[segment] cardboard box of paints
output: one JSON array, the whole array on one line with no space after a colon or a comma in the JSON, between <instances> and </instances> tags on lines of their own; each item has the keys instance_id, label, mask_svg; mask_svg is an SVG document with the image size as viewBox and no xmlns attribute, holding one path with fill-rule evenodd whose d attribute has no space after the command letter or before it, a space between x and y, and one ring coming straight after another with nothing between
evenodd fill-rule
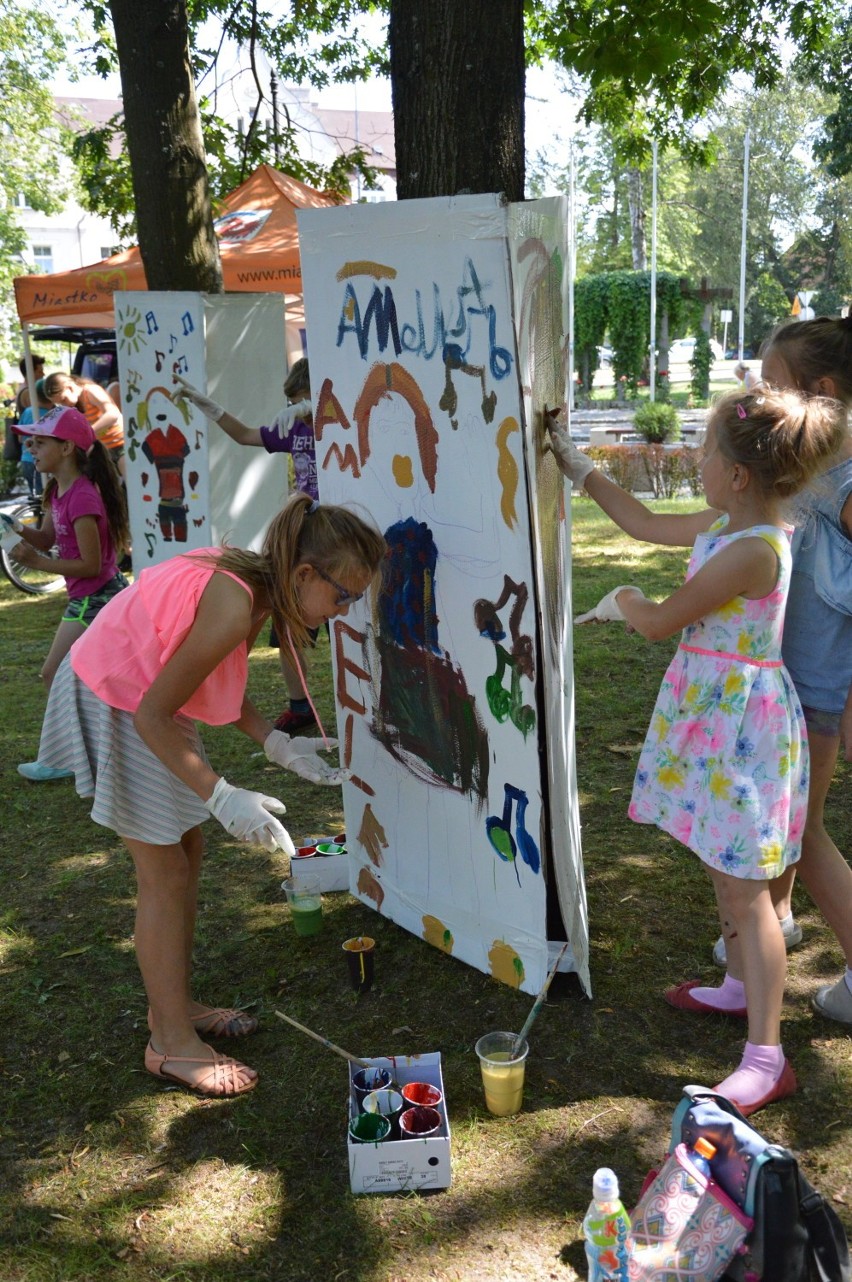
<instances>
[{"instance_id":1,"label":"cardboard box of paints","mask_svg":"<svg viewBox=\"0 0 852 1282\"><path fill-rule=\"evenodd\" d=\"M451 1139L442 1074L440 1053L426 1053L419 1056L365 1059L371 1066L388 1069L399 1088L411 1082L422 1081L437 1087L445 1097L440 1109L441 1127L435 1136L421 1139L412 1138L376 1143L356 1143L348 1138L348 1153L351 1189L353 1193L385 1193L445 1188L451 1185ZM347 1117L350 1121L358 1112L358 1104L352 1085L352 1078L358 1070L357 1065L349 1064L349 1104Z\"/></svg>"},{"instance_id":2,"label":"cardboard box of paints","mask_svg":"<svg viewBox=\"0 0 852 1282\"><path fill-rule=\"evenodd\" d=\"M296 857L291 859L291 877L298 878L300 870L307 871L319 878L321 892L349 891L349 860L344 845L342 854L325 854L315 853L318 844L341 844L337 839L330 837L318 837L309 839L297 849Z\"/></svg>"}]
</instances>

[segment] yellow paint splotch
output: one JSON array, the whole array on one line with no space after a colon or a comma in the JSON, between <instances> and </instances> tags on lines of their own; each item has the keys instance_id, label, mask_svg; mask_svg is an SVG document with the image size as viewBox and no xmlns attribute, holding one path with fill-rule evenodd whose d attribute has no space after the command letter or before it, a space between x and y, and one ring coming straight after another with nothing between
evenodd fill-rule
<instances>
[{"instance_id":1,"label":"yellow paint splotch","mask_svg":"<svg viewBox=\"0 0 852 1282\"><path fill-rule=\"evenodd\" d=\"M495 940L488 954L492 977L514 988L518 988L525 977L525 972L522 960L513 948L502 940Z\"/></svg>"}]
</instances>

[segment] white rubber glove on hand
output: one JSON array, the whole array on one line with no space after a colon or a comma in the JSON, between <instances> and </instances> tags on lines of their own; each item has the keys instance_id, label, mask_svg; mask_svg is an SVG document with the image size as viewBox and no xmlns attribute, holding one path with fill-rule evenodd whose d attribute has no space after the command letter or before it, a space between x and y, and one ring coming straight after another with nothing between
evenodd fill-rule
<instances>
[{"instance_id":1,"label":"white rubber glove on hand","mask_svg":"<svg viewBox=\"0 0 852 1282\"><path fill-rule=\"evenodd\" d=\"M574 444L566 428L558 423L551 413L545 412L545 423L549 436L549 443L560 469L571 481L576 488L582 488L588 475L595 469L593 461Z\"/></svg>"},{"instance_id":2,"label":"white rubber glove on hand","mask_svg":"<svg viewBox=\"0 0 852 1282\"><path fill-rule=\"evenodd\" d=\"M598 602L593 609L575 618L574 623L578 625L593 622L604 622L627 621L616 600L618 594L628 588L641 596L645 596L640 590L632 585L622 585L614 589Z\"/></svg>"},{"instance_id":3,"label":"white rubber glove on hand","mask_svg":"<svg viewBox=\"0 0 852 1282\"><path fill-rule=\"evenodd\" d=\"M5 528L5 532L13 532L20 535L24 530L24 525L18 518L6 513L0 513L0 521L1 519Z\"/></svg>"},{"instance_id":4,"label":"white rubber glove on hand","mask_svg":"<svg viewBox=\"0 0 852 1282\"><path fill-rule=\"evenodd\" d=\"M180 387L180 395L195 405L211 420L218 423L226 412L224 408L220 406L178 375L174 373L172 381Z\"/></svg>"},{"instance_id":5,"label":"white rubber glove on hand","mask_svg":"<svg viewBox=\"0 0 852 1282\"><path fill-rule=\"evenodd\" d=\"M286 813L286 807L280 800L249 790L233 787L220 777L211 796L205 804L212 814L232 836L261 845L270 852L280 848L291 857L295 857L295 847L290 835L274 815Z\"/></svg>"},{"instance_id":6,"label":"white rubber glove on hand","mask_svg":"<svg viewBox=\"0 0 852 1282\"><path fill-rule=\"evenodd\" d=\"M303 419L312 413L312 405L310 400L306 399L294 404L287 404L278 414L273 421L272 427L283 433L289 431L296 419Z\"/></svg>"},{"instance_id":7,"label":"white rubber glove on hand","mask_svg":"<svg viewBox=\"0 0 852 1282\"><path fill-rule=\"evenodd\" d=\"M325 749L327 744L321 739L296 737L292 738L282 731L272 730L264 742L264 750L269 761L284 768L313 783L330 786L342 784L352 776L349 770L330 766L316 754ZM337 747L338 740L329 738L327 745L329 749Z\"/></svg>"}]
</instances>

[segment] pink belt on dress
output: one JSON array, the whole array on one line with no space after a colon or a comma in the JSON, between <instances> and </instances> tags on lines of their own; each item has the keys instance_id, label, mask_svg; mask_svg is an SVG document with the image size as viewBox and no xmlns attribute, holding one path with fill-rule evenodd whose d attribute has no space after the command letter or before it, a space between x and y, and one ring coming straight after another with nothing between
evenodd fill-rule
<instances>
[{"instance_id":1,"label":"pink belt on dress","mask_svg":"<svg viewBox=\"0 0 852 1282\"><path fill-rule=\"evenodd\" d=\"M732 660L765 668L779 668L783 666L783 660L777 660L759 659L732 652L722 652L694 646L684 643L679 643L679 649L705 656Z\"/></svg>"}]
</instances>

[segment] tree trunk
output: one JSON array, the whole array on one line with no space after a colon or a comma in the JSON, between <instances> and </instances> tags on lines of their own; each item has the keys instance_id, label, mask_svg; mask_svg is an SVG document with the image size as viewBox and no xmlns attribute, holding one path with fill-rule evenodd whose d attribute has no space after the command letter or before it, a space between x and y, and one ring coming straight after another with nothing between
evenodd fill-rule
<instances>
[{"instance_id":1,"label":"tree trunk","mask_svg":"<svg viewBox=\"0 0 852 1282\"><path fill-rule=\"evenodd\" d=\"M635 167L630 167L627 172L628 180L628 195L631 229L632 270L645 271L646 264L645 212L641 171Z\"/></svg>"},{"instance_id":2,"label":"tree trunk","mask_svg":"<svg viewBox=\"0 0 852 1282\"><path fill-rule=\"evenodd\" d=\"M397 167L397 194L400 199L502 191L513 202L524 199L524 101L525 85L523 0L408 0L390 0L389 42Z\"/></svg>"},{"instance_id":3,"label":"tree trunk","mask_svg":"<svg viewBox=\"0 0 852 1282\"><path fill-rule=\"evenodd\" d=\"M110 0L121 78L127 144L131 165L140 250L150 290L224 291L218 244L213 228L205 155L189 60L186 0Z\"/></svg>"}]
</instances>

